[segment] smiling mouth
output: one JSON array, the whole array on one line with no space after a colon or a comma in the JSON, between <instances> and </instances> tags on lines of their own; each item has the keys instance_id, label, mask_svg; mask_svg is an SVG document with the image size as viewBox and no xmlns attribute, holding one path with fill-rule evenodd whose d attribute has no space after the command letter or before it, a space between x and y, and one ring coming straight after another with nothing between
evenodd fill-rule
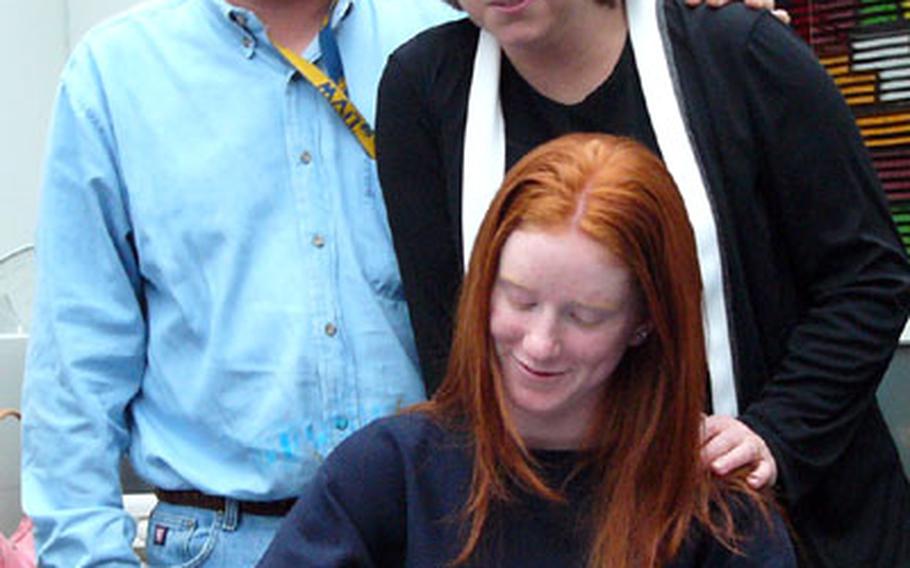
<instances>
[{"instance_id":1,"label":"smiling mouth","mask_svg":"<svg viewBox=\"0 0 910 568\"><path fill-rule=\"evenodd\" d=\"M512 357L518 367L525 373L533 378L544 380L551 379L562 375L566 372L563 370L552 371L548 370L537 369L528 365L516 357Z\"/></svg>"},{"instance_id":2,"label":"smiling mouth","mask_svg":"<svg viewBox=\"0 0 910 568\"><path fill-rule=\"evenodd\" d=\"M496 8L503 10L509 11L517 9L530 2L532 0L492 0L487 4L491 7Z\"/></svg>"}]
</instances>

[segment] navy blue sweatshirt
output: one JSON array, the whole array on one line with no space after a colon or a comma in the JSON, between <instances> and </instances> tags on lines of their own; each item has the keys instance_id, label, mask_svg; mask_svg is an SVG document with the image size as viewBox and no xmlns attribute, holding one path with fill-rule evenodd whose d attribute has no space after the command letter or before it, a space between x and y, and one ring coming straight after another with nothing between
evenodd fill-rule
<instances>
[{"instance_id":1,"label":"navy blue sweatshirt","mask_svg":"<svg viewBox=\"0 0 910 568\"><path fill-rule=\"evenodd\" d=\"M464 542L467 526L460 514L469 492L473 460L469 441L462 435L443 428L423 414L408 414L379 420L352 435L328 457L285 521L259 567L443 567L456 557ZM589 523L591 476L583 469L573 476L580 455L575 452L547 451L535 453L546 481L564 490L566 503L553 503L516 489L512 502L497 505L490 515L482 542L468 566L584 567L590 540ZM753 567L784 568L796 566L792 545L779 517L772 529L763 521L757 511L742 511L738 522L750 535L741 556L734 554L696 528L671 567Z\"/></svg>"}]
</instances>

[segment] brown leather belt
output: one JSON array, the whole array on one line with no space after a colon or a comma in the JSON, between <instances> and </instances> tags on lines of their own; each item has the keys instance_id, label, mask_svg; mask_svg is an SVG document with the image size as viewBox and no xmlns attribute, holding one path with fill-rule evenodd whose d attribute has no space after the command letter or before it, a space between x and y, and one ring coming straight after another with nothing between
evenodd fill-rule
<instances>
[{"instance_id":1,"label":"brown leather belt","mask_svg":"<svg viewBox=\"0 0 910 568\"><path fill-rule=\"evenodd\" d=\"M165 490L157 488L153 491L159 500L166 503L225 512L226 506L226 498L207 495L195 490ZM297 499L290 499L271 501L237 501L240 513L265 516L285 516L293 506Z\"/></svg>"}]
</instances>

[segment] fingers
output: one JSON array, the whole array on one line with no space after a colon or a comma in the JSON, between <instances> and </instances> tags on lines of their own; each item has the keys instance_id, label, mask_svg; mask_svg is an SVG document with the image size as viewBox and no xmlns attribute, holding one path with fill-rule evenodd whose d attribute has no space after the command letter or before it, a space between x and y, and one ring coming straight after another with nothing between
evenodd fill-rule
<instances>
[{"instance_id":1,"label":"fingers","mask_svg":"<svg viewBox=\"0 0 910 568\"><path fill-rule=\"evenodd\" d=\"M773 10L775 7L775 0L744 0L744 3L751 8L756 9L764 9Z\"/></svg>"},{"instance_id":2,"label":"fingers","mask_svg":"<svg viewBox=\"0 0 910 568\"><path fill-rule=\"evenodd\" d=\"M691 7L700 6L698 5L705 4L715 8L723 6L734 0L686 0L686 4ZM773 0L746 0L751 2L758 1L766 2L771 1L773 6Z\"/></svg>"},{"instance_id":3,"label":"fingers","mask_svg":"<svg viewBox=\"0 0 910 568\"><path fill-rule=\"evenodd\" d=\"M776 482L777 472L776 463L767 445L763 439L742 422L731 417L723 416L708 416L703 420L701 457L704 464L710 468L717 475L724 476L743 467L752 467L746 479L750 485L757 489Z\"/></svg>"},{"instance_id":4,"label":"fingers","mask_svg":"<svg viewBox=\"0 0 910 568\"><path fill-rule=\"evenodd\" d=\"M769 460L763 460L759 461L758 465L746 478L747 483L754 489L760 489L766 486L773 486L776 481L777 473L775 464L773 457Z\"/></svg>"},{"instance_id":5,"label":"fingers","mask_svg":"<svg viewBox=\"0 0 910 568\"><path fill-rule=\"evenodd\" d=\"M786 9L773 9L771 11L774 16L785 25L790 25L791 21L791 17Z\"/></svg>"},{"instance_id":6,"label":"fingers","mask_svg":"<svg viewBox=\"0 0 910 568\"><path fill-rule=\"evenodd\" d=\"M715 473L722 476L728 474L741 467L759 463L763 456L757 443L753 440L748 438L738 439L732 439L728 436L719 436L715 441L723 440L723 445L714 444L724 450L714 452L717 457L710 461L711 467Z\"/></svg>"},{"instance_id":7,"label":"fingers","mask_svg":"<svg viewBox=\"0 0 910 568\"><path fill-rule=\"evenodd\" d=\"M704 421L701 455L703 462L719 475L724 475L737 468L752 462L754 458L754 447L749 445L745 435L738 427L734 418L723 416L709 416Z\"/></svg>"},{"instance_id":8,"label":"fingers","mask_svg":"<svg viewBox=\"0 0 910 568\"><path fill-rule=\"evenodd\" d=\"M702 414L702 445L704 445L711 439L724 430L724 425L728 420L732 420L732 418L726 416L710 415L711 416Z\"/></svg>"},{"instance_id":9,"label":"fingers","mask_svg":"<svg viewBox=\"0 0 910 568\"><path fill-rule=\"evenodd\" d=\"M706 4L710 6L715 8L723 6L730 2L732 0L706 0Z\"/></svg>"},{"instance_id":10,"label":"fingers","mask_svg":"<svg viewBox=\"0 0 910 568\"><path fill-rule=\"evenodd\" d=\"M791 22L791 18L788 12L784 9L780 8L776 8L775 0L742 0L744 4L753 9L760 10L769 10L778 20L788 26ZM686 4L690 7L695 7L704 4L715 8L721 7L727 4L739 0L686 0Z\"/></svg>"}]
</instances>

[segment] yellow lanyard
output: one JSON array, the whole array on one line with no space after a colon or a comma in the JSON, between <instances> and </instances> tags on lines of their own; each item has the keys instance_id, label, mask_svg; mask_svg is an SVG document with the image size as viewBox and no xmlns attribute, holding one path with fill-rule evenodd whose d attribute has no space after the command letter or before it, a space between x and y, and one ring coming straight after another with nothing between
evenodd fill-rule
<instances>
[{"instance_id":1,"label":"yellow lanyard","mask_svg":"<svg viewBox=\"0 0 910 568\"><path fill-rule=\"evenodd\" d=\"M319 35L320 45L327 68L331 77L315 65L283 46L275 43L276 47L289 63L303 75L325 98L358 141L371 159L375 159L375 140L374 131L348 95L337 43L329 26L332 8L324 20Z\"/></svg>"}]
</instances>

